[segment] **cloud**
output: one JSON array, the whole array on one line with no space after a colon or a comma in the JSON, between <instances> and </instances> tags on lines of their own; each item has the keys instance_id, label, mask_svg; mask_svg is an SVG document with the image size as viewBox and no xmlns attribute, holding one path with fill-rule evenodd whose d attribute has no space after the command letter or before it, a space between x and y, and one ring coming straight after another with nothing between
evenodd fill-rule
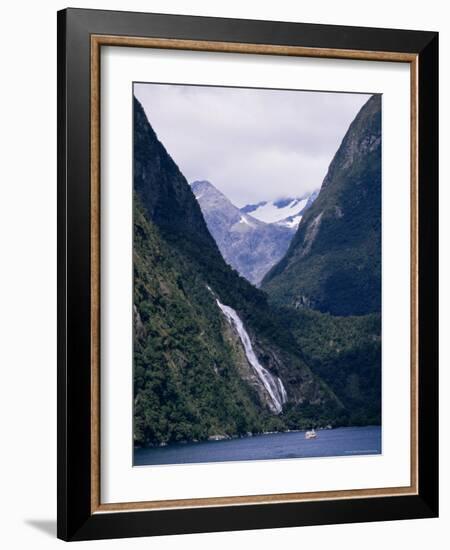
<instances>
[{"instance_id":1,"label":"cloud","mask_svg":"<svg viewBox=\"0 0 450 550\"><path fill-rule=\"evenodd\" d=\"M189 182L199 179L208 179L237 205L290 196L299 196L320 187L328 167L350 124L362 106L370 96L365 94L318 92L153 84L140 83L134 85L134 93L141 103L154 130Z\"/></svg>"}]
</instances>

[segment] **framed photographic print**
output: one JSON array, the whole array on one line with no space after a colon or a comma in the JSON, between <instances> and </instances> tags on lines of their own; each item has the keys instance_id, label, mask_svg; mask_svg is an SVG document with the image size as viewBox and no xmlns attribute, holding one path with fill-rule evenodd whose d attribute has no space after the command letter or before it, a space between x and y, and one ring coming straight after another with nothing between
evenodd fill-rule
<instances>
[{"instance_id":1,"label":"framed photographic print","mask_svg":"<svg viewBox=\"0 0 450 550\"><path fill-rule=\"evenodd\" d=\"M380 29L74 9L58 12L58 263L59 267L58 432L58 537L73 540L434 517L438 514L437 272L438 36L433 32Z\"/></svg>"}]
</instances>

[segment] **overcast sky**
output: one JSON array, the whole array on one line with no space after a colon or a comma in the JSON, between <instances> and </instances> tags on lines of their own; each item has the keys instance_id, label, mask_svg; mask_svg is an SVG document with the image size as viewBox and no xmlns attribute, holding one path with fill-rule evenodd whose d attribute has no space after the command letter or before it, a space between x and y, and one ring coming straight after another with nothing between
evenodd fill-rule
<instances>
[{"instance_id":1,"label":"overcast sky","mask_svg":"<svg viewBox=\"0 0 450 550\"><path fill-rule=\"evenodd\" d=\"M199 179L209 180L238 206L261 201L301 195L320 187L329 165L350 123L370 96L361 94L254 89L153 84L134 84L134 93L145 109L148 119L158 136L189 182Z\"/></svg>"}]
</instances>

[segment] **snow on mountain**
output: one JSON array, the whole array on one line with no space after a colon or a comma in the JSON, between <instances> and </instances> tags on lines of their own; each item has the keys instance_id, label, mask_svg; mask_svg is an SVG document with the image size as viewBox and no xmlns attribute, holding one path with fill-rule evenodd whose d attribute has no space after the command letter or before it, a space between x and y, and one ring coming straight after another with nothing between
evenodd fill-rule
<instances>
[{"instance_id":1,"label":"snow on mountain","mask_svg":"<svg viewBox=\"0 0 450 550\"><path fill-rule=\"evenodd\" d=\"M226 262L234 268L244 277L252 283L258 285L263 277L276 262L280 260L286 251L295 232L295 228L286 225L270 224L257 219L238 208L224 195L208 181L196 181L191 184L191 188L199 204L209 230L216 242Z\"/></svg>"},{"instance_id":2,"label":"snow on mountain","mask_svg":"<svg viewBox=\"0 0 450 550\"><path fill-rule=\"evenodd\" d=\"M275 224L291 228L297 228L302 218L303 213L306 211L318 195L318 191L306 194L300 197L286 198L280 199L273 201L264 201L254 204L250 204L241 208L241 212L248 214L257 219L266 223Z\"/></svg>"},{"instance_id":3,"label":"snow on mountain","mask_svg":"<svg viewBox=\"0 0 450 550\"><path fill-rule=\"evenodd\" d=\"M276 222L277 225L286 227L291 228L297 228L303 216L301 215L295 215L297 216L292 216L283 220Z\"/></svg>"}]
</instances>

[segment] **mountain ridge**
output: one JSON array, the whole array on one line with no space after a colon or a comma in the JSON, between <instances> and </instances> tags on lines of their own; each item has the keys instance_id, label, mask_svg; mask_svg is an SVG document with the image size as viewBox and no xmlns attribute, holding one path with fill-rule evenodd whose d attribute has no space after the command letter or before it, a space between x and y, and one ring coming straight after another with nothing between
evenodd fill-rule
<instances>
[{"instance_id":1,"label":"mountain ridge","mask_svg":"<svg viewBox=\"0 0 450 550\"><path fill-rule=\"evenodd\" d=\"M253 284L258 285L269 270L285 253L294 234L294 230L289 228L263 222L244 212L236 206L208 180L198 180L191 183L191 188L200 206L209 231L215 240L225 261Z\"/></svg>"},{"instance_id":2,"label":"mountain ridge","mask_svg":"<svg viewBox=\"0 0 450 550\"><path fill-rule=\"evenodd\" d=\"M331 163L318 196L303 218L285 256L264 277L262 287L269 295L273 304L298 308L306 307L337 315L362 315L381 311L381 97L375 94L363 106L348 129Z\"/></svg>"},{"instance_id":3,"label":"mountain ridge","mask_svg":"<svg viewBox=\"0 0 450 550\"><path fill-rule=\"evenodd\" d=\"M134 231L133 252L134 286L134 434L136 445L159 445L179 441L203 440L218 434L234 436L270 430L281 430L333 423L344 414L342 404L326 383L309 368L294 337L267 302L267 297L227 265L208 229L199 205L188 183L153 130L140 103L134 99ZM249 342L253 353L259 363L273 378L281 381L286 395L281 412L270 410L268 390L257 375L256 363L250 359ZM245 347L243 332L238 330L237 317L243 325L249 341Z\"/></svg>"},{"instance_id":4,"label":"mountain ridge","mask_svg":"<svg viewBox=\"0 0 450 550\"><path fill-rule=\"evenodd\" d=\"M315 190L304 194L298 197L286 197L277 199L270 201L262 201L252 204L248 204L240 208L241 212L252 215L254 218L267 223L280 225L294 230L297 229L303 215L312 204L318 195L319 191Z\"/></svg>"}]
</instances>

